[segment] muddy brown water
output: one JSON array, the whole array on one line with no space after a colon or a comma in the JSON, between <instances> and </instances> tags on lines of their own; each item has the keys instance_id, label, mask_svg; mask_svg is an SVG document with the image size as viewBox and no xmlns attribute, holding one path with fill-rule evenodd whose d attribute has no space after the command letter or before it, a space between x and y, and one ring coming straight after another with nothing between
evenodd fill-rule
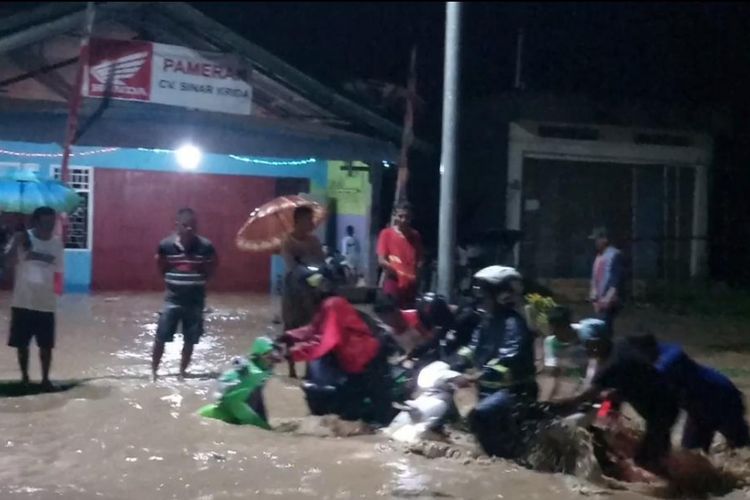
<instances>
[{"instance_id":1,"label":"muddy brown water","mask_svg":"<svg viewBox=\"0 0 750 500\"><path fill-rule=\"evenodd\" d=\"M64 392L16 397L0 397L0 499L113 499L168 499L217 500L241 498L315 498L326 499L375 498L530 499L573 498L585 493L613 498L637 498L634 492L584 490L573 478L532 472L502 460L489 464L407 455L380 436L325 438L263 431L255 428L232 426L198 417L195 410L210 401L216 373L226 367L231 357L246 352L255 336L271 331L272 306L266 298L241 295L211 296L206 321L207 334L196 348L189 380L176 379L181 342L168 345L159 382L150 382L150 353L161 296L157 294L68 296L61 300L53 373L55 380L84 381ZM307 412L298 384L284 377L286 368L281 366L265 392L271 420L304 417ZM13 349L0 349L0 381L10 381L19 378ZM739 368L749 361L746 355L711 352L711 358ZM39 368L34 347L31 366L32 379L39 379ZM7 295L2 297L5 308L0 315L0 324L7 325ZM663 317L651 321L657 327Z\"/></svg>"}]
</instances>

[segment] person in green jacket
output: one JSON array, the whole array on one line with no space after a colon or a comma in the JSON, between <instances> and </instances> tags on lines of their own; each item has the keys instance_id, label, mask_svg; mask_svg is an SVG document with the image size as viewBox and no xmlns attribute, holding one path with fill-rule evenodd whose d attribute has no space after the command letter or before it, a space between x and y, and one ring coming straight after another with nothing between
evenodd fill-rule
<instances>
[{"instance_id":1,"label":"person in green jacket","mask_svg":"<svg viewBox=\"0 0 750 500\"><path fill-rule=\"evenodd\" d=\"M253 343L248 358L240 357L233 359L233 367L222 374L219 379L218 402L202 407L198 412L201 416L221 420L228 423L240 425L253 425L265 429L270 430L264 404L262 391L267 380L271 377L274 365L282 360L279 349L268 337L258 337Z\"/></svg>"}]
</instances>

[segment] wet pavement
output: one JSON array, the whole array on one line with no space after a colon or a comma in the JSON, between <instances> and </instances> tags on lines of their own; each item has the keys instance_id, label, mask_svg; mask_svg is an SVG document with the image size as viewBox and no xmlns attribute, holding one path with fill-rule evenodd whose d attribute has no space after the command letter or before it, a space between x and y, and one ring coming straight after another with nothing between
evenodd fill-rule
<instances>
[{"instance_id":1,"label":"wet pavement","mask_svg":"<svg viewBox=\"0 0 750 500\"><path fill-rule=\"evenodd\" d=\"M19 378L13 349L0 349L0 499L154 499L217 500L241 498L309 498L332 499L365 498L539 499L579 497L582 491L571 478L532 472L503 461L488 464L406 455L379 436L340 438L308 437L229 425L198 417L194 412L209 401L217 373L227 366L232 356L245 354L255 336L275 331L270 324L273 310L267 298L241 295L211 296L206 321L207 334L196 348L190 378L181 382L177 378L181 339L167 346L158 383L150 382L150 354L161 298L160 294L71 296L62 298L52 378L72 385L68 390L49 394L20 396L1 389ZM741 330L713 331L710 339L703 337L699 323L692 339L677 319L666 319L647 311L656 332L691 340L692 349L708 353L702 358L738 372L741 384L749 381L741 370L748 365L750 354L709 348L731 342ZM270 420L306 416L306 406L296 382L285 378L286 366L276 368L280 375L272 380L265 391ZM32 380L39 379L39 368L34 347L31 365ZM637 498L636 493L606 492L609 498ZM7 325L7 306L0 315L0 324Z\"/></svg>"}]
</instances>

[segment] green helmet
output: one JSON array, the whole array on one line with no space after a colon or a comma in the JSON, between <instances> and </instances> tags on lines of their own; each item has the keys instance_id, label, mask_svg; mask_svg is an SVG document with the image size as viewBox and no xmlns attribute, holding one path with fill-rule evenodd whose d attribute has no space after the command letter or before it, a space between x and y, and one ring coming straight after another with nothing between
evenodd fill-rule
<instances>
[{"instance_id":1,"label":"green helmet","mask_svg":"<svg viewBox=\"0 0 750 500\"><path fill-rule=\"evenodd\" d=\"M249 353L249 357L253 358L254 357L262 356L268 354L274 350L274 343L270 338L266 337L259 337L254 340Z\"/></svg>"}]
</instances>

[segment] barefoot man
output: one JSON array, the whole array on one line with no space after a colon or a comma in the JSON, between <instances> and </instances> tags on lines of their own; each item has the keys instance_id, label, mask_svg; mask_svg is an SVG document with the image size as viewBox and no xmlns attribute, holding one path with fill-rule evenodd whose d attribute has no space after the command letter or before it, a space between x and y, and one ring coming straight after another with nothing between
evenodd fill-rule
<instances>
[{"instance_id":1,"label":"barefoot man","mask_svg":"<svg viewBox=\"0 0 750 500\"><path fill-rule=\"evenodd\" d=\"M189 208L183 208L177 212L175 233L162 241L159 245L156 258L159 271L164 277L167 291L164 306L160 314L153 348L152 365L153 378L155 381L166 342L171 342L180 324L183 337L183 346L180 367L180 378L184 377L191 359L194 345L198 342L203 332L203 312L205 304L206 282L213 274L219 262L214 248L210 241L197 234L197 220L195 212Z\"/></svg>"},{"instance_id":2,"label":"barefoot man","mask_svg":"<svg viewBox=\"0 0 750 500\"><path fill-rule=\"evenodd\" d=\"M63 270L63 245L61 239L54 236L56 213L51 207L41 207L32 212L32 229L16 232L6 252L7 266L15 266L15 277L12 301L10 336L8 345L17 349L17 355L24 385L29 383L28 365L29 361L29 348L32 338L36 338L42 370L42 387L46 390L52 390L49 374L55 340L55 314L57 303L55 283L60 277Z\"/></svg>"}]
</instances>

